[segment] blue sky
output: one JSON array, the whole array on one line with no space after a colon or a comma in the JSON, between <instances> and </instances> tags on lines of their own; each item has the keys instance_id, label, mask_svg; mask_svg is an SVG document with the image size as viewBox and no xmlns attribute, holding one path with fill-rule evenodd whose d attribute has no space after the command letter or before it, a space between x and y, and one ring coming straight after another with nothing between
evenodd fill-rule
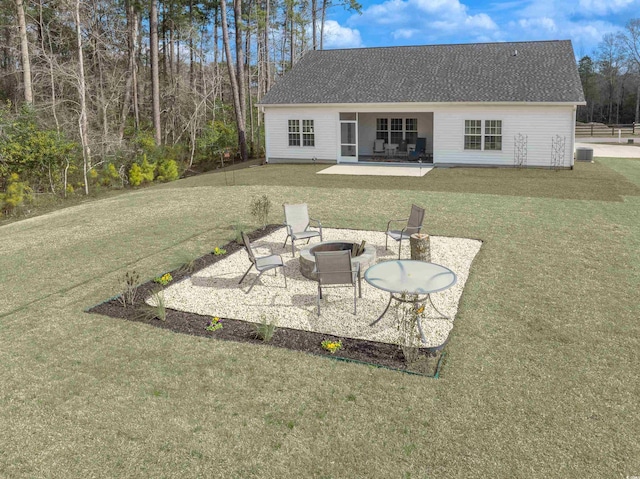
<instances>
[{"instance_id":1,"label":"blue sky","mask_svg":"<svg viewBox=\"0 0 640 479\"><path fill-rule=\"evenodd\" d=\"M363 7L360 16L334 6L328 13L325 31L325 48L342 48L457 43L568 39L572 40L577 57L593 53L604 34L620 31L629 19L640 17L640 0L523 0L487 2L472 0L360 0Z\"/></svg>"}]
</instances>

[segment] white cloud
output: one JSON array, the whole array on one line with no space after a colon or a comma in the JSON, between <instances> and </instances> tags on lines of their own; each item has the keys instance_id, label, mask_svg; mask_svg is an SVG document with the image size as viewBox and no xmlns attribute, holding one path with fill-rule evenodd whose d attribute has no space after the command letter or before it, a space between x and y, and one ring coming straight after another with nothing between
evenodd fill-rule
<instances>
[{"instance_id":1,"label":"white cloud","mask_svg":"<svg viewBox=\"0 0 640 479\"><path fill-rule=\"evenodd\" d=\"M554 20L545 16L540 18L526 18L520 19L517 23L522 29L529 30L539 31L541 29L547 32L557 32L557 26Z\"/></svg>"},{"instance_id":2,"label":"white cloud","mask_svg":"<svg viewBox=\"0 0 640 479\"><path fill-rule=\"evenodd\" d=\"M579 3L580 8L583 14L605 15L609 13L616 13L625 9L633 4L635 0L580 0Z\"/></svg>"},{"instance_id":3,"label":"white cloud","mask_svg":"<svg viewBox=\"0 0 640 479\"><path fill-rule=\"evenodd\" d=\"M333 20L325 20L324 33L323 48L327 49L344 48L355 48L363 46L361 35L359 30L341 26L337 21Z\"/></svg>"},{"instance_id":4,"label":"white cloud","mask_svg":"<svg viewBox=\"0 0 640 479\"><path fill-rule=\"evenodd\" d=\"M467 16L465 20L465 27L470 28L478 28L486 30L497 30L498 27L494 21L486 14L482 13L480 14L471 16Z\"/></svg>"},{"instance_id":5,"label":"white cloud","mask_svg":"<svg viewBox=\"0 0 640 479\"><path fill-rule=\"evenodd\" d=\"M402 29L397 29L391 33L394 39L409 39L420 33L420 30L414 29L406 29L400 28Z\"/></svg>"},{"instance_id":6,"label":"white cloud","mask_svg":"<svg viewBox=\"0 0 640 479\"><path fill-rule=\"evenodd\" d=\"M352 16L350 20L352 24L375 24L381 26L393 26L397 27L392 31L393 38L409 38L409 32L421 30L433 34L433 29L448 34L468 31L468 29L478 29L486 31L494 31L498 29L496 24L486 12L475 15L468 14L468 7L457 0L387 0L382 3L373 5L363 11L362 15ZM410 34L415 37L415 32ZM419 24L420 28L416 28Z\"/></svg>"}]
</instances>

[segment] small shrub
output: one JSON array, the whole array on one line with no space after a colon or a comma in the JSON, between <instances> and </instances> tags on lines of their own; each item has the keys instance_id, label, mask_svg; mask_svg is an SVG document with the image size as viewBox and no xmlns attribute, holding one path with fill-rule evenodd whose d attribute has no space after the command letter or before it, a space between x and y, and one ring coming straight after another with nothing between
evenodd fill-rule
<instances>
[{"instance_id":1,"label":"small shrub","mask_svg":"<svg viewBox=\"0 0 640 479\"><path fill-rule=\"evenodd\" d=\"M323 340L321 344L322 348L326 350L333 354L342 348L342 341L340 340L336 341L328 340Z\"/></svg>"},{"instance_id":2,"label":"small shrub","mask_svg":"<svg viewBox=\"0 0 640 479\"><path fill-rule=\"evenodd\" d=\"M152 183L155 177L156 164L148 161L146 153L143 157L142 165L140 165L143 182L148 183Z\"/></svg>"},{"instance_id":3,"label":"small shrub","mask_svg":"<svg viewBox=\"0 0 640 479\"><path fill-rule=\"evenodd\" d=\"M242 234L241 236L242 231L246 231L247 229L246 225L242 223L236 223L232 225L232 226L234 233L234 238L235 242L239 244L243 244L242 239Z\"/></svg>"},{"instance_id":4,"label":"small shrub","mask_svg":"<svg viewBox=\"0 0 640 479\"><path fill-rule=\"evenodd\" d=\"M261 323L256 325L256 336L260 339L265 342L269 342L272 338L276 329L276 325L275 321L267 322L265 314L261 315Z\"/></svg>"},{"instance_id":5,"label":"small shrub","mask_svg":"<svg viewBox=\"0 0 640 479\"><path fill-rule=\"evenodd\" d=\"M208 331L214 332L215 331L223 328L223 326L219 317L212 317L205 329Z\"/></svg>"},{"instance_id":6,"label":"small shrub","mask_svg":"<svg viewBox=\"0 0 640 479\"><path fill-rule=\"evenodd\" d=\"M180 272L191 274L195 269L196 260L195 259L191 259L184 262L180 267Z\"/></svg>"},{"instance_id":7,"label":"small shrub","mask_svg":"<svg viewBox=\"0 0 640 479\"><path fill-rule=\"evenodd\" d=\"M114 164L113 163L109 163L106 168L103 169L101 173L100 184L106 187L112 187L117 186L120 182L120 176Z\"/></svg>"},{"instance_id":8,"label":"small shrub","mask_svg":"<svg viewBox=\"0 0 640 479\"><path fill-rule=\"evenodd\" d=\"M10 214L23 205L25 201L30 198L31 189L29 187L26 182L21 182L19 176L15 172L9 176L5 193L0 195L0 205L4 214Z\"/></svg>"},{"instance_id":9,"label":"small shrub","mask_svg":"<svg viewBox=\"0 0 640 479\"><path fill-rule=\"evenodd\" d=\"M159 284L163 286L165 286L170 283L173 279L172 275L169 273L167 273L159 277L154 278L154 282Z\"/></svg>"},{"instance_id":10,"label":"small shrub","mask_svg":"<svg viewBox=\"0 0 640 479\"><path fill-rule=\"evenodd\" d=\"M268 221L268 217L271 206L271 202L267 196L267 195L253 197L251 201L251 215L255 218L258 223L262 225L262 229L265 229Z\"/></svg>"},{"instance_id":11,"label":"small shrub","mask_svg":"<svg viewBox=\"0 0 640 479\"><path fill-rule=\"evenodd\" d=\"M130 272L125 273L122 279L123 287L123 291L118 299L123 305L126 309L127 304L133 305L136 298L138 285L140 277L138 273L135 270Z\"/></svg>"},{"instance_id":12,"label":"small shrub","mask_svg":"<svg viewBox=\"0 0 640 479\"><path fill-rule=\"evenodd\" d=\"M144 179L142 173L142 171L140 167L137 163L133 163L129 171L129 182L132 187L136 187L141 185Z\"/></svg>"},{"instance_id":13,"label":"small shrub","mask_svg":"<svg viewBox=\"0 0 640 479\"><path fill-rule=\"evenodd\" d=\"M157 291L152 295L152 299L155 304L151 305L146 304L140 307L140 308L137 312L138 319L143 320L150 321L156 319L163 321L166 321L167 317L167 312L162 291Z\"/></svg>"},{"instance_id":14,"label":"small shrub","mask_svg":"<svg viewBox=\"0 0 640 479\"><path fill-rule=\"evenodd\" d=\"M166 321L167 313L164 300L164 297L162 293L158 292L153 295L154 302L156 303L154 308L155 318L156 318L162 321Z\"/></svg>"},{"instance_id":15,"label":"small shrub","mask_svg":"<svg viewBox=\"0 0 640 479\"><path fill-rule=\"evenodd\" d=\"M175 160L170 159L162 161L158 166L158 173L157 180L161 182L167 182L177 180L179 177L178 166Z\"/></svg>"}]
</instances>

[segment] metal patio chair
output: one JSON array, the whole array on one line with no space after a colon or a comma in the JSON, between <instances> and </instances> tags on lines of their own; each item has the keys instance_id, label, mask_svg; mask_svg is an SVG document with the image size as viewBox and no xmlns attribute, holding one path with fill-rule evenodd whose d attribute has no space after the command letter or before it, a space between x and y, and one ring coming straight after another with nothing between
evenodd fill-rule
<instances>
[{"instance_id":1,"label":"metal patio chair","mask_svg":"<svg viewBox=\"0 0 640 479\"><path fill-rule=\"evenodd\" d=\"M255 267L259 274L255 278L250 287L245 293L248 294L261 276L263 272L273 269L282 268L282 272L285 280L285 288L287 288L287 280L283 260L281 256L277 254L273 254L259 257L256 256L247 235L243 232L241 232L242 240L250 260L252 264L242 277L238 284L241 284L251 269ZM277 270L273 272L277 274Z\"/></svg>"},{"instance_id":2,"label":"metal patio chair","mask_svg":"<svg viewBox=\"0 0 640 479\"><path fill-rule=\"evenodd\" d=\"M413 204L411 210L409 219L390 220L387 225L385 243L385 249L388 249L388 239L391 238L399 243L398 259L400 259L401 249L403 240L408 240L412 234L419 233L422 227L425 213L425 209ZM391 229L391 223L405 223L405 226L401 229Z\"/></svg>"},{"instance_id":3,"label":"metal patio chair","mask_svg":"<svg viewBox=\"0 0 640 479\"><path fill-rule=\"evenodd\" d=\"M284 248L288 239L291 238L292 257L295 256L295 240L307 239L307 243L314 237L318 236L322 242L322 226L319 220L310 218L308 212L307 204L284 204L285 225L287 228L287 236L283 245ZM311 226L311 222L317 223L317 226Z\"/></svg>"},{"instance_id":4,"label":"metal patio chair","mask_svg":"<svg viewBox=\"0 0 640 479\"><path fill-rule=\"evenodd\" d=\"M344 287L353 287L354 295L354 316L357 311L357 293L361 293L361 286L359 280L359 272L360 264L351 262L351 250L343 250L341 251L335 251L319 252L315 253L315 267L314 271L317 275L318 286L317 305L318 316L320 316L320 304L322 297L322 288L327 286Z\"/></svg>"},{"instance_id":5,"label":"metal patio chair","mask_svg":"<svg viewBox=\"0 0 640 479\"><path fill-rule=\"evenodd\" d=\"M385 155L386 151L384 147L385 143L385 139L375 139L374 142L373 152L373 156L381 156Z\"/></svg>"}]
</instances>

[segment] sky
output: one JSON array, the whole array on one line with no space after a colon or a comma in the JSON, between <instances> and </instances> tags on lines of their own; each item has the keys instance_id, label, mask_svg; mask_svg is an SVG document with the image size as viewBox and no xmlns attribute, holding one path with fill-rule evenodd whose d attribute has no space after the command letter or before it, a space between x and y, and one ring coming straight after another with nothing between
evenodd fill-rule
<instances>
[{"instance_id":1,"label":"sky","mask_svg":"<svg viewBox=\"0 0 640 479\"><path fill-rule=\"evenodd\" d=\"M621 31L629 19L640 18L640 0L522 0L489 2L476 0L360 0L362 7L361 14L350 12L339 6L332 7L326 16L324 49L411 45L568 39L572 41L577 58L593 53L605 34Z\"/></svg>"}]
</instances>

